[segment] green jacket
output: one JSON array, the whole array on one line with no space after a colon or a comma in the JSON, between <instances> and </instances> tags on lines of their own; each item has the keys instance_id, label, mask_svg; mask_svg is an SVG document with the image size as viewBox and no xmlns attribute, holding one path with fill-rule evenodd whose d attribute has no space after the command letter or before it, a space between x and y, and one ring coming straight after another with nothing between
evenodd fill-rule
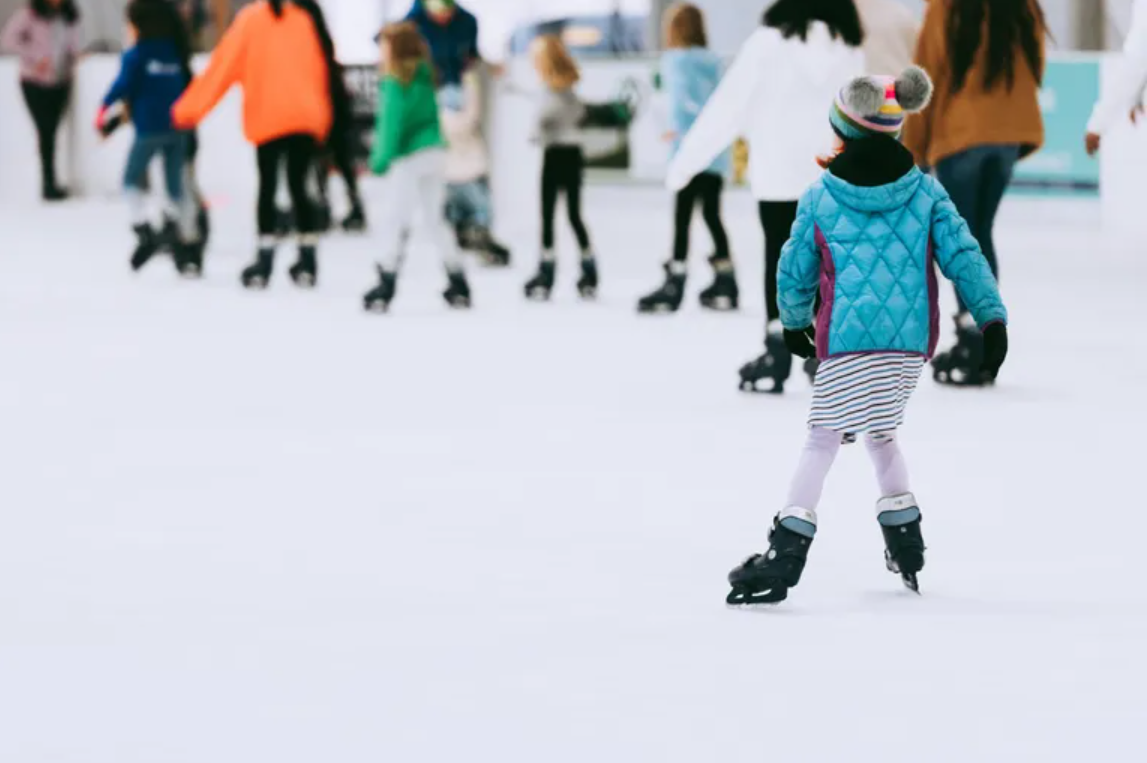
<instances>
[{"instance_id":1,"label":"green jacket","mask_svg":"<svg viewBox=\"0 0 1147 763\"><path fill-rule=\"evenodd\" d=\"M423 63L418 68L412 81L405 85L393 76L384 75L379 83L380 109L376 122L376 134L370 164L372 172L381 175L386 174L394 162L426 149L445 146L440 126L432 70L429 64Z\"/></svg>"}]
</instances>

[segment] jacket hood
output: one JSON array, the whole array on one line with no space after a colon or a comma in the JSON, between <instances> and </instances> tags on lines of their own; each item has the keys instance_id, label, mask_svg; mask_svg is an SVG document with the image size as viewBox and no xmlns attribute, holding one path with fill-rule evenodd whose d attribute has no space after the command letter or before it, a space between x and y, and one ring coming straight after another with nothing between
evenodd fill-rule
<instances>
[{"instance_id":1,"label":"jacket hood","mask_svg":"<svg viewBox=\"0 0 1147 763\"><path fill-rule=\"evenodd\" d=\"M884 211L905 205L916 191L924 175L915 166L911 153L892 137L879 136L846 142L844 151L834 159L824 177L826 187L835 198L851 207L868 212Z\"/></svg>"}]
</instances>

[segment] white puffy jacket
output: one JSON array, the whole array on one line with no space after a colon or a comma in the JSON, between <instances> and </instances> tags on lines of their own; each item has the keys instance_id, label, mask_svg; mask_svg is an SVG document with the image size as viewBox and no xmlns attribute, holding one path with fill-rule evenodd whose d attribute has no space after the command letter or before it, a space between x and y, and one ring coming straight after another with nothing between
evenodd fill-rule
<instances>
[{"instance_id":1,"label":"white puffy jacket","mask_svg":"<svg viewBox=\"0 0 1147 763\"><path fill-rule=\"evenodd\" d=\"M797 201L822 172L815 159L830 152L834 141L828 115L836 94L852 78L864 74L865 58L862 50L832 37L826 24L814 21L804 42L798 37L784 38L776 28L760 27L741 48L736 59L684 139L670 166L666 183L671 190L680 190L697 174L709 167L717 156L741 136L749 141L749 183L756 198L765 201Z\"/></svg>"},{"instance_id":2,"label":"white puffy jacket","mask_svg":"<svg viewBox=\"0 0 1147 763\"><path fill-rule=\"evenodd\" d=\"M1123 51L1123 57L1111 82L1104 89L1100 100L1095 107L1088 125L1088 132L1102 135L1111 129L1119 120L1128 118L1131 110L1142 102L1147 83L1147 0L1136 0L1133 11L1131 28L1126 38Z\"/></svg>"}]
</instances>

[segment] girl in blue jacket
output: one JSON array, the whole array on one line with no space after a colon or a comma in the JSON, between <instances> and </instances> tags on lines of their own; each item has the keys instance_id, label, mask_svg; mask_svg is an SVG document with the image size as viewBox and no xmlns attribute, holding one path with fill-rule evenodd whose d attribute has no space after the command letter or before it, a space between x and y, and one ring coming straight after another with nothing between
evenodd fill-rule
<instances>
[{"instance_id":1,"label":"girl in blue jacket","mask_svg":"<svg viewBox=\"0 0 1147 763\"><path fill-rule=\"evenodd\" d=\"M925 362L935 350L939 331L937 268L952 281L984 335L983 371L994 380L1007 354L1006 312L989 266L975 238L938 181L922 173L898 140L906 113L922 110L930 99L933 85L923 70L913 67L897 78L855 78L838 94L829 117L838 138L838 154L821 161L828 171L801 198L796 221L781 258L778 291L786 345L798 357L817 356L823 361L815 381L808 439L790 489L787 505L774 519L768 552L753 556L730 573L730 604L769 603L783 600L800 579L817 526L817 509L825 479L841 446L864 434L882 493L876 512L886 543L886 565L917 591L917 574L925 564L920 509L910 490L907 468L897 442L897 432ZM814 303L819 290L822 305L814 320Z\"/></svg>"},{"instance_id":2,"label":"girl in blue jacket","mask_svg":"<svg viewBox=\"0 0 1147 763\"><path fill-rule=\"evenodd\" d=\"M739 293L727 236L721 217L721 193L730 168L730 154L726 150L676 194L672 259L665 264L666 281L659 289L639 300L638 309L642 313L676 312L681 304L686 278L691 223L695 207L700 203L704 220L709 230L715 250L710 260L715 272L715 282L700 294L702 307L718 310L732 310L738 307ZM670 7L665 16L665 52L660 59L661 80L667 94L671 125L667 138L672 141L674 154L720 82L723 68L720 58L707 49L707 38L703 15L695 5L683 3Z\"/></svg>"}]
</instances>

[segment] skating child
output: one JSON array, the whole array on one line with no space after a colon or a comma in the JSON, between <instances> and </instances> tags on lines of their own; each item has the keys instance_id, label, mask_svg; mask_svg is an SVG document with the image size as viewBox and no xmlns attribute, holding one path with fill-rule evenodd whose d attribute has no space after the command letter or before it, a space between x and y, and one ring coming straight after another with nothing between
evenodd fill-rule
<instances>
[{"instance_id":1,"label":"skating child","mask_svg":"<svg viewBox=\"0 0 1147 763\"><path fill-rule=\"evenodd\" d=\"M179 18L163 0L134 0L127 6L128 34L134 44L123 55L119 75L105 96L96 121L97 129L107 134L112 128L111 108L119 104L129 112L136 134L125 169L124 184L131 208L133 225L138 241L129 263L134 270L142 268L159 249L164 238L149 223L146 195L148 167L156 156L162 159L169 208L164 215L174 222L172 234L176 266L183 275L198 276L202 264L197 225L198 199L185 184L189 147L189 133L174 127L170 115L173 104L181 97L189 82L181 48L182 32Z\"/></svg>"},{"instance_id":2,"label":"skating child","mask_svg":"<svg viewBox=\"0 0 1147 763\"><path fill-rule=\"evenodd\" d=\"M665 264L666 279L663 286L639 301L638 312L676 312L681 304L686 278L690 231L694 209L699 202L715 248L710 260L715 272L715 282L700 294L702 307L718 310L732 310L738 307L739 293L727 236L721 217L720 206L724 180L730 169L730 154L725 150L703 171L693 177L686 186L676 193L674 227L674 245L672 259ZM696 6L682 2L666 11L664 27L666 52L661 57L660 70L662 83L667 95L671 123L668 138L673 141L673 154L720 82L722 71L721 59L708 50L703 14Z\"/></svg>"},{"instance_id":3,"label":"skating child","mask_svg":"<svg viewBox=\"0 0 1147 763\"><path fill-rule=\"evenodd\" d=\"M938 292L933 263L953 282L984 334L984 372L995 377L1007 355L1007 314L986 258L943 187L916 168L911 154L898 141L905 114L923 109L931 97L932 83L921 69L911 68L899 77L859 78L844 86L832 108L829 119L838 137L838 155L822 160L829 171L802 196L792 233L780 261L779 300L785 342L792 353L801 357L819 356L823 362L815 381L808 437L783 510L774 519L767 553L753 556L729 574L731 605L782 601L800 579L817 527L817 510L825 479L841 446L864 434L882 494L876 513L886 544L886 565L915 591L924 560L921 514L896 437L907 403L938 340ZM823 302L813 329L813 306L819 288Z\"/></svg>"},{"instance_id":4,"label":"skating child","mask_svg":"<svg viewBox=\"0 0 1147 763\"><path fill-rule=\"evenodd\" d=\"M378 267L380 283L363 297L366 310L385 313L394 297L398 270L407 236L417 217L425 225L442 255L448 278L448 286L443 296L452 308L469 308L471 303L470 289L460 262L459 253L444 217L445 193L445 149L428 50L416 27L407 21L385 27L380 38L380 110L371 158L371 171L387 177L384 218L380 228L384 247Z\"/></svg>"},{"instance_id":5,"label":"skating child","mask_svg":"<svg viewBox=\"0 0 1147 763\"><path fill-rule=\"evenodd\" d=\"M534 140L543 146L542 193L542 249L538 273L524 286L527 298L544 301L550 298L555 279L554 224L558 196L564 192L568 216L581 252L581 273L577 286L581 298L595 298L598 286L598 270L589 235L581 216L581 198L585 162L583 150L581 124L587 110L573 90L580 78L579 69L561 39L554 34L537 38L533 46L533 61L545 88L539 100L539 109L534 130Z\"/></svg>"}]
</instances>

